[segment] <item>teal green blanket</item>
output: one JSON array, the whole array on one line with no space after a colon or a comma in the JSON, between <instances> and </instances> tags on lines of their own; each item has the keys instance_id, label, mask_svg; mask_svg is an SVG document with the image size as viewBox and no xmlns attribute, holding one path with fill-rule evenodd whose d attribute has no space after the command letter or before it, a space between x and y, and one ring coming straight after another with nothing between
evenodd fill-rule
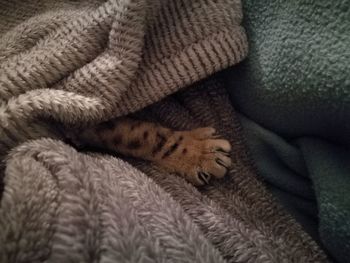
<instances>
[{"instance_id":1,"label":"teal green blanket","mask_svg":"<svg viewBox=\"0 0 350 263\"><path fill-rule=\"evenodd\" d=\"M350 254L350 0L330 1L323 0L315 1L302 0L288 1L277 1L247 0L243 2L246 27L250 43L250 54L247 60L232 70L227 71L228 85L234 106L244 115L242 122L247 134L249 144L261 175L265 178L267 185L276 196L303 225L315 239L319 239L331 256L340 262L349 262Z\"/></svg>"}]
</instances>

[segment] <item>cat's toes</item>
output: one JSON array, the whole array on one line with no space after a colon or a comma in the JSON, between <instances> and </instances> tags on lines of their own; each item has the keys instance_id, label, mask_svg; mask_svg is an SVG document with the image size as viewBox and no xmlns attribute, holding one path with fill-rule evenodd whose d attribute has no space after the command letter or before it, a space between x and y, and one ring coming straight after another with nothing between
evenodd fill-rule
<instances>
[{"instance_id":1,"label":"cat's toes","mask_svg":"<svg viewBox=\"0 0 350 263\"><path fill-rule=\"evenodd\" d=\"M209 127L205 128L200 128L190 131L186 139L187 147L189 151L189 155L183 156L183 173L189 181L198 186L208 184L211 178L223 178L231 165L231 160L230 156L231 146L227 140L217 138L216 132L214 128Z\"/></svg>"},{"instance_id":2,"label":"cat's toes","mask_svg":"<svg viewBox=\"0 0 350 263\"><path fill-rule=\"evenodd\" d=\"M176 132L173 138L182 138L181 142L175 140L175 143L171 143L168 145L174 145L171 155L162 154L164 156L157 160L158 164L171 171L180 174L193 184L198 186L208 184L212 178L222 178L227 172L231 164L231 160L230 155L231 147L230 143L226 140L218 138L215 129L210 127L200 128L189 131L184 131Z\"/></svg>"},{"instance_id":3,"label":"cat's toes","mask_svg":"<svg viewBox=\"0 0 350 263\"><path fill-rule=\"evenodd\" d=\"M231 165L231 157L230 159L229 154L231 147L228 141L220 139L215 140L211 140L213 139L204 141L205 145L203 149L204 151L200 152L198 158L199 165L192 171L192 175L196 185L201 185L208 184L210 179L213 177L218 178L222 178L226 174L228 170Z\"/></svg>"}]
</instances>

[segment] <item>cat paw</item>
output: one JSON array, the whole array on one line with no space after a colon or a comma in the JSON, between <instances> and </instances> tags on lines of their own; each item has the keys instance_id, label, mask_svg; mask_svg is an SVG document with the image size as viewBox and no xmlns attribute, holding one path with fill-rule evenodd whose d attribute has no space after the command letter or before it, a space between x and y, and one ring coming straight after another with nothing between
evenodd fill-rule
<instances>
[{"instance_id":1,"label":"cat paw","mask_svg":"<svg viewBox=\"0 0 350 263\"><path fill-rule=\"evenodd\" d=\"M231 165L231 160L230 156L231 146L227 140L217 138L214 128L206 127L208 128L200 128L190 131L176 132L178 137L179 136L183 138L181 143L174 154L168 158L163 158L163 165L169 168L174 172L179 174L186 178L188 181L197 186L208 184L211 178L223 178Z\"/></svg>"}]
</instances>

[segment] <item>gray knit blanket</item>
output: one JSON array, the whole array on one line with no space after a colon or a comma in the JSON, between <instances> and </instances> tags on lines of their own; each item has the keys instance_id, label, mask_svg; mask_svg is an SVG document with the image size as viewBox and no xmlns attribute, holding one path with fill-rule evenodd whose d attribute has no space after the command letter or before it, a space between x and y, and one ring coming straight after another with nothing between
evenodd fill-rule
<instances>
[{"instance_id":1,"label":"gray knit blanket","mask_svg":"<svg viewBox=\"0 0 350 263\"><path fill-rule=\"evenodd\" d=\"M246 149L240 125L230 104L220 75L205 78L218 71L241 61L247 55L247 41L241 23L242 16L240 0L200 0L186 1L144 0L34 1L0 1L0 154L2 162L0 173L1 184L0 223L0 262L260 262L327 262L326 257L317 245L301 228L273 199L256 177L254 166ZM233 144L232 158L234 165L227 177L202 188L195 188L180 177L165 173L147 162L119 157L110 153L78 151L65 142L66 132L126 114L135 114L147 120L157 121L172 128L183 129L212 125Z\"/></svg>"}]
</instances>

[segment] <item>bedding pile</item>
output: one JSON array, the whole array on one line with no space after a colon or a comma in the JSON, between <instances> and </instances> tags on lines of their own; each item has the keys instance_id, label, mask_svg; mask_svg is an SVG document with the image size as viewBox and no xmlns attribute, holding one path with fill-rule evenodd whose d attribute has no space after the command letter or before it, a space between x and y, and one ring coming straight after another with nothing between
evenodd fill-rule
<instances>
[{"instance_id":1,"label":"bedding pile","mask_svg":"<svg viewBox=\"0 0 350 263\"><path fill-rule=\"evenodd\" d=\"M240 1L225 0L191 1L138 0L82 1L2 1L0 11L0 154L2 161L0 178L2 182L0 214L0 262L234 262L327 262L326 256L315 243L302 229L277 203L257 179L254 166L247 151L238 118L230 102L220 75L211 75L244 59L248 52L245 32L241 25L242 13ZM233 144L232 156L234 164L227 177L202 188L196 188L178 176L165 173L148 162L123 158L106 153L79 151L65 142L67 130L91 125L126 114L135 114L177 129L188 129L201 126L213 126Z\"/></svg>"}]
</instances>

